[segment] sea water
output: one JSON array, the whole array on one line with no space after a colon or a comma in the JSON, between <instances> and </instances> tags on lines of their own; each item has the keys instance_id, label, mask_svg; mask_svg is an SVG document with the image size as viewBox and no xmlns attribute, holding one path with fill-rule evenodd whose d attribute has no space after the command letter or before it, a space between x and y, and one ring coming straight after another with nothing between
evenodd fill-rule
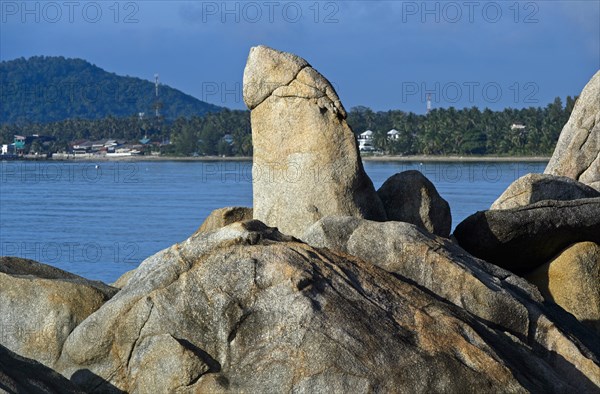
<instances>
[{"instance_id":1,"label":"sea water","mask_svg":"<svg viewBox=\"0 0 600 394\"><path fill-rule=\"evenodd\" d=\"M213 209L229 206L252 206L252 163L243 161L187 162L178 161L140 162L14 162L0 162L0 255L28 258L52 265L87 278L111 283L125 272L138 266L141 261L157 252L189 237ZM522 175L543 172L546 163L476 162L364 162L364 168L378 189L390 175L407 170L419 170L433 182L441 196L450 203L454 227L470 214L487 209L509 184Z\"/></svg>"}]
</instances>

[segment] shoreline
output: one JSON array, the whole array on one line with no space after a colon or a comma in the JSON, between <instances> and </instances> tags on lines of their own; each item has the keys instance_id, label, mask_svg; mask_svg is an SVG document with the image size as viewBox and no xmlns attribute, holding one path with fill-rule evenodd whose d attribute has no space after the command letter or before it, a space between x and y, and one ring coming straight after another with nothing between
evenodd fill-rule
<instances>
[{"instance_id":1,"label":"shoreline","mask_svg":"<svg viewBox=\"0 0 600 394\"><path fill-rule=\"evenodd\" d=\"M540 156L435 156L423 155L401 156L383 156L361 156L362 162L546 162L550 160L550 157ZM213 156L193 157L151 156L139 156L108 158L110 157L97 156L99 157L88 157L66 158L62 157L56 158L25 159L11 160L12 161L40 161L63 162L165 162L169 161L176 162L203 162L226 161L251 162L253 157L240 157L236 156L232 157Z\"/></svg>"},{"instance_id":2,"label":"shoreline","mask_svg":"<svg viewBox=\"0 0 600 394\"><path fill-rule=\"evenodd\" d=\"M422 155L400 156L387 156L367 156L361 157L362 161L381 162L546 162L550 160L550 157L540 156L438 156Z\"/></svg>"}]
</instances>

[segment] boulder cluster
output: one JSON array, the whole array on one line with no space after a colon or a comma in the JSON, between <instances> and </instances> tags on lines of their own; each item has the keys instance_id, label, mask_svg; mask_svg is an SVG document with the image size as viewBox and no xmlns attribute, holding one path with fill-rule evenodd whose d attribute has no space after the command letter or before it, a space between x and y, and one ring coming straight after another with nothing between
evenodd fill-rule
<instances>
[{"instance_id":1,"label":"boulder cluster","mask_svg":"<svg viewBox=\"0 0 600 394\"><path fill-rule=\"evenodd\" d=\"M216 210L190 238L150 257L109 287L33 261L6 257L0 259L0 389L15 392L179 393L230 392L549 392L600 392L600 199L598 166L600 158L600 72L583 90L545 174L532 174L515 181L488 211L477 212L458 225L452 236L450 207L427 178L415 171L395 174L376 191L363 168L354 135L346 121L346 113L332 85L302 58L261 46L251 49L244 75L244 100L250 109L254 147L252 208L234 207Z\"/></svg>"}]
</instances>

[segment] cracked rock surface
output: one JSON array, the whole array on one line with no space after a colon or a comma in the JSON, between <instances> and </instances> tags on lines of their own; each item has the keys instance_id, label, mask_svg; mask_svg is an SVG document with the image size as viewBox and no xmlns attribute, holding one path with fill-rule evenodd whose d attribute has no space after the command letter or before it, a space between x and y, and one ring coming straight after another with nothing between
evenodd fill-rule
<instances>
[{"instance_id":1,"label":"cracked rock surface","mask_svg":"<svg viewBox=\"0 0 600 394\"><path fill-rule=\"evenodd\" d=\"M364 171L353 132L346 122L346 112L333 86L302 58L263 46L258 46L251 49L244 72L244 99L251 112L253 148L253 198L254 218L279 228L282 232L298 237L312 224L324 216L347 215L382 221L386 219L386 213L371 181Z\"/></svg>"},{"instance_id":2,"label":"cracked rock surface","mask_svg":"<svg viewBox=\"0 0 600 394\"><path fill-rule=\"evenodd\" d=\"M586 361L581 363L580 355L573 358L573 350L579 346L576 340L574 345L555 347L556 343L569 344L571 333L578 332L586 347L599 350L600 343L590 331L583 330L575 320L560 310L543 305L543 299L535 286L506 270L473 257L448 239L437 237L412 224L397 222L379 223L351 217L323 218L313 225L303 237L313 246L323 247L342 253L352 255L402 277L420 288L457 306L497 328L518 338L533 348L553 349L560 357L546 360L560 369L561 360L567 360L578 368L587 369L586 364L593 367L587 372L594 374L598 366Z\"/></svg>"},{"instance_id":3,"label":"cracked rock surface","mask_svg":"<svg viewBox=\"0 0 600 394\"><path fill-rule=\"evenodd\" d=\"M563 127L553 155L545 170L546 174L565 176L575 179L600 191L600 71L598 71L586 85L577 100L567 124Z\"/></svg>"},{"instance_id":4,"label":"cracked rock surface","mask_svg":"<svg viewBox=\"0 0 600 394\"><path fill-rule=\"evenodd\" d=\"M599 383L598 350L577 340L576 330L565 336L542 311L536 317L536 329L525 335L515 334L452 303L410 280L353 256L310 246L256 221L235 223L210 233L200 233L144 261L124 288L69 335L63 351L61 372L90 392L107 392L121 390L134 393L159 392L391 392L475 392L490 391L521 392L567 392L591 390ZM538 300L529 298L530 307L540 308Z\"/></svg>"}]
</instances>

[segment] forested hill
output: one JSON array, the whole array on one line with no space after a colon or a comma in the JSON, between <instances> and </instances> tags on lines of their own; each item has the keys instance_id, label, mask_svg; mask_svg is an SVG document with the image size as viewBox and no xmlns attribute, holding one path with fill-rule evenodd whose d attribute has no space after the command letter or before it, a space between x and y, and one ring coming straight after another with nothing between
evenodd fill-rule
<instances>
[{"instance_id":1,"label":"forested hill","mask_svg":"<svg viewBox=\"0 0 600 394\"><path fill-rule=\"evenodd\" d=\"M102 119L108 116L127 117L143 112L148 116L153 116L155 101L155 87L153 82L134 77L122 76L108 72L82 59L69 59L62 57L43 57L39 56L0 62L0 123L44 123L74 118L89 119ZM180 91L161 84L159 90L161 107L160 113L167 120L183 117L199 116L209 112L217 112L223 108L199 100Z\"/></svg>"}]
</instances>

